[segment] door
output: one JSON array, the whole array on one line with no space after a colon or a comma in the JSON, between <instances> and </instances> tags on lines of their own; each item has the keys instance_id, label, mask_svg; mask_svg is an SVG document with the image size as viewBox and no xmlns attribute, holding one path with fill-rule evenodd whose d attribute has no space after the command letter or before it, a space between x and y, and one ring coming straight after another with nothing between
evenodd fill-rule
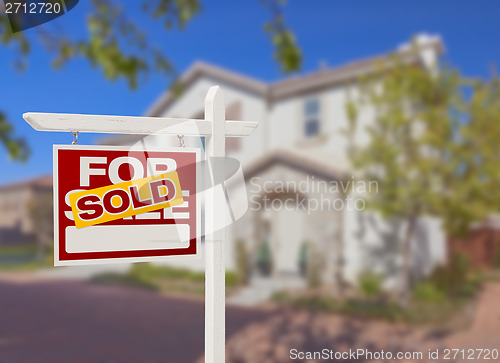
<instances>
[{"instance_id":1,"label":"door","mask_svg":"<svg viewBox=\"0 0 500 363\"><path fill-rule=\"evenodd\" d=\"M299 269L298 263L299 259L299 253L301 246L304 241L305 213L299 210L282 210L274 211L271 222L273 245L273 251L274 271L277 273L288 273L299 274Z\"/></svg>"}]
</instances>

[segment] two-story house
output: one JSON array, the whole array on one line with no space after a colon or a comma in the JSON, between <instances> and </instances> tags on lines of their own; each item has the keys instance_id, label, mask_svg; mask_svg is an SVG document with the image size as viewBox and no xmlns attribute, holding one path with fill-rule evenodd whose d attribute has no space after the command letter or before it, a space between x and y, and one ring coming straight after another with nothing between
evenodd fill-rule
<instances>
[{"instance_id":1,"label":"two-story house","mask_svg":"<svg viewBox=\"0 0 500 363\"><path fill-rule=\"evenodd\" d=\"M348 281L355 282L360 272L371 270L389 275L388 284L394 284L401 259L399 251L402 228L382 222L376 215L363 211L363 189L353 194L350 207L342 190L341 180L352 180L347 149L347 140L343 132L349 124L344 110L348 95L356 93L361 76L375 72L380 62L389 59L390 53L274 82L265 82L203 62L194 63L181 77L183 92L179 98L168 90L157 99L145 114L151 116L203 118L203 106L206 93L210 86L219 85L223 92L227 108L226 118L232 120L250 120L259 122L259 126L250 137L227 139L226 153L242 162L249 198L249 212L229 228L226 249L227 269L235 269L235 242L244 243L253 267L264 242L268 244L272 261L272 274L299 275L306 245L309 258L319 265L322 279L326 282ZM413 246L413 267L416 274L425 274L437 264L444 262L446 253L445 238L438 221L428 218L421 218ZM443 48L440 38L421 35L415 38L419 46L419 53L410 52L410 42L393 51L407 61L434 71ZM154 135L145 137L126 135L102 139L100 144L117 145L176 146L178 141L176 137ZM203 147L203 138L185 137L186 146ZM200 263L174 262L195 268L203 268ZM362 123L374 122L369 112L365 112ZM355 137L355 142L364 143L367 136L361 133ZM364 188L377 188L376 184L365 181Z\"/></svg>"}]
</instances>

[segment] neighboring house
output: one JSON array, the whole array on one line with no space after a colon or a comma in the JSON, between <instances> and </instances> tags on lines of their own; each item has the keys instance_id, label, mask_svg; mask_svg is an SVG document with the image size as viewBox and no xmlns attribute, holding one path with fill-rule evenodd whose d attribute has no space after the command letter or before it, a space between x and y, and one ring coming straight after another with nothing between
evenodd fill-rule
<instances>
[{"instance_id":1,"label":"neighboring house","mask_svg":"<svg viewBox=\"0 0 500 363\"><path fill-rule=\"evenodd\" d=\"M500 268L500 216L496 215L491 215L481 223L474 226L466 237L462 238L448 238L449 248L452 252L468 256L469 261L474 267L481 268L489 268L493 267Z\"/></svg>"},{"instance_id":2,"label":"neighboring house","mask_svg":"<svg viewBox=\"0 0 500 363\"><path fill-rule=\"evenodd\" d=\"M30 203L41 194L48 193L52 193L52 187L53 181L51 175L29 180L10 184L0 187L0 245L18 243L29 243L35 241L36 232L33 226L30 210ZM52 210L50 205L48 211Z\"/></svg>"},{"instance_id":3,"label":"neighboring house","mask_svg":"<svg viewBox=\"0 0 500 363\"><path fill-rule=\"evenodd\" d=\"M204 99L210 86L219 85L224 93L227 120L259 121L259 126L251 136L226 140L227 154L241 161L249 193L249 212L229 229L226 250L226 265L228 269L235 269L235 240L243 241L254 267L262 243L269 243L273 264L273 275L299 275L304 243L308 245L308 254L320 268L323 281L333 283L344 281L355 283L360 272L368 270L385 274L390 277L386 282L388 287L395 284L401 257L399 253L404 227L401 223L388 224L371 213L332 208L333 203L344 200L344 195L325 186L351 178L349 159L346 152L347 140L343 133L347 126L345 107L348 95L355 95L360 77L378 70L381 62L390 58L388 54L336 67L268 83L202 62L194 64L180 79L184 91L179 98L168 91L161 95L145 115L152 116L203 118ZM413 245L413 270L416 276L427 273L437 264L444 263L446 256L445 237L437 221L427 218L421 218ZM439 38L422 35L415 39L420 46L418 54L411 52L409 42L394 51L406 61L433 71L444 48ZM99 143L110 145L132 145L138 143L151 147L178 146L177 137L152 135L144 138L131 135L104 138ZM303 202L315 200L325 206L320 210L303 210ZM186 146L203 147L203 138L185 136ZM368 124L374 120L369 111L363 114L362 123ZM366 134L355 135L355 143L366 143ZM174 262L188 266L202 266L191 262ZM263 208L264 199L268 201L268 208Z\"/></svg>"}]
</instances>

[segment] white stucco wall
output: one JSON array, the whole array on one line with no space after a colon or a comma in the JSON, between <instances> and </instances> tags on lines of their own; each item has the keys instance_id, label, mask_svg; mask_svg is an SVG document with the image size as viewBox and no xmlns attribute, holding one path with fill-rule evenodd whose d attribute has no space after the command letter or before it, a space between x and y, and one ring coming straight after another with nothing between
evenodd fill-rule
<instances>
[{"instance_id":1,"label":"white stucco wall","mask_svg":"<svg viewBox=\"0 0 500 363\"><path fill-rule=\"evenodd\" d=\"M244 164L250 162L256 155L255 150L265 150L264 141L265 129L262 125L262 120L266 120L266 109L265 102L258 96L226 83L205 77L201 77L186 89L182 96L169 107L162 115L166 117L201 117L204 113L204 101L208 90L211 86L218 85L221 87L224 97L226 108L237 102L241 102L241 119L247 121L255 121L259 122L259 127L249 136L241 139L241 149L235 152L228 154L240 160ZM201 146L199 138L190 138L186 137L186 146Z\"/></svg>"},{"instance_id":2,"label":"white stucco wall","mask_svg":"<svg viewBox=\"0 0 500 363\"><path fill-rule=\"evenodd\" d=\"M370 272L384 276L384 287L390 290L398 287L402 257L400 252L408 224L404 220L389 222L376 213L369 211L360 212L352 211L346 211L344 229L344 257L345 261L344 278L350 283L356 285L360 274L364 272ZM411 241L411 258L412 270L415 276L425 276L432 272L433 267L446 263L447 249L446 236L439 220L431 217L423 217L418 220L416 230Z\"/></svg>"}]
</instances>

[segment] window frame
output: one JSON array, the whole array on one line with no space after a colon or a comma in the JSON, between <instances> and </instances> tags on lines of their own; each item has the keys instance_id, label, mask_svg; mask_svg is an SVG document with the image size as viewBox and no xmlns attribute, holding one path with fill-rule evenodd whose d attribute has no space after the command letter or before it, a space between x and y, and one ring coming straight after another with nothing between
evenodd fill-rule
<instances>
[{"instance_id":1,"label":"window frame","mask_svg":"<svg viewBox=\"0 0 500 363\"><path fill-rule=\"evenodd\" d=\"M321 131L321 98L318 96L312 96L304 99L302 107L302 137L305 139L312 139L316 138L320 135ZM313 132L310 132L311 125L313 125ZM315 104L314 106L310 106L313 101Z\"/></svg>"}]
</instances>

